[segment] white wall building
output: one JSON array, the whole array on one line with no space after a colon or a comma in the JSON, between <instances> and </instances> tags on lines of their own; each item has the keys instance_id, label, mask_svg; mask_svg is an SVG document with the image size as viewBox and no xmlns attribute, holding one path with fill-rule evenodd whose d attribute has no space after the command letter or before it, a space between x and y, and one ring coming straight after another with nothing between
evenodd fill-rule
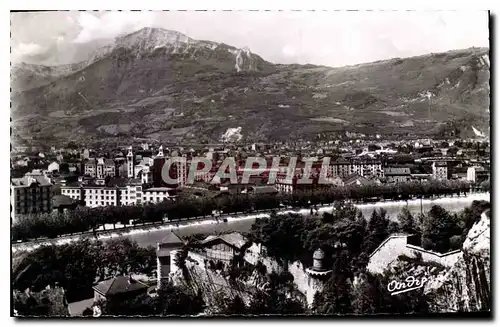
<instances>
[{"instance_id":1,"label":"white wall building","mask_svg":"<svg viewBox=\"0 0 500 327\"><path fill-rule=\"evenodd\" d=\"M173 189L164 187L159 187L155 188L143 189L143 202L146 203L157 203L165 201L163 200L171 199L175 197L170 194Z\"/></svg>"}]
</instances>

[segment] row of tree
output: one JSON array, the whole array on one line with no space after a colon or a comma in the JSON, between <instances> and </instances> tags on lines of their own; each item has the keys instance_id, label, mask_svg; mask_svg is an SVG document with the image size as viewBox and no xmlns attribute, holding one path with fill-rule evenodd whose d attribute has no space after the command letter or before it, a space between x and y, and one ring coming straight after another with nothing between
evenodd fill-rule
<instances>
[{"instance_id":1,"label":"row of tree","mask_svg":"<svg viewBox=\"0 0 500 327\"><path fill-rule=\"evenodd\" d=\"M41 214L31 214L19 216L13 224L12 229L12 237L14 241L36 239L42 237L54 238L64 234L88 232L106 224L128 224L133 219L136 223L157 222L162 222L165 217L173 221L185 218L191 218L203 216L209 216L215 211L226 213L249 212L256 210L276 209L283 205L289 205L295 207L307 207L313 205L321 205L345 200L364 201L375 198L392 200L397 199L408 199L413 196L422 197L429 197L442 195L465 194L470 188L469 183L452 181L434 181L423 183L402 183L390 185L379 185L373 184L362 186L330 187L320 188L308 191L299 191L288 194L267 194L263 195L245 194L229 194L221 193L215 197L186 198L182 197L174 201L168 200L160 203L129 206L114 206L91 208L84 207L62 213L57 212Z\"/></svg>"}]
</instances>

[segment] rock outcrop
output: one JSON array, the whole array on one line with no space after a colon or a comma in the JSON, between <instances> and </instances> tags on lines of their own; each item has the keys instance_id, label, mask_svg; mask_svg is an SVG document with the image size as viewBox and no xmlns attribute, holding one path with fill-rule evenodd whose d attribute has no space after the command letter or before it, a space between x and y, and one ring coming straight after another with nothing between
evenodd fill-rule
<instances>
[{"instance_id":1,"label":"rock outcrop","mask_svg":"<svg viewBox=\"0 0 500 327\"><path fill-rule=\"evenodd\" d=\"M453 312L490 311L491 288L490 273L490 221L489 212L484 212L481 217L481 220L474 225L469 232L462 248L462 256L453 267L427 284L425 291L431 298L431 310L438 312Z\"/></svg>"}]
</instances>

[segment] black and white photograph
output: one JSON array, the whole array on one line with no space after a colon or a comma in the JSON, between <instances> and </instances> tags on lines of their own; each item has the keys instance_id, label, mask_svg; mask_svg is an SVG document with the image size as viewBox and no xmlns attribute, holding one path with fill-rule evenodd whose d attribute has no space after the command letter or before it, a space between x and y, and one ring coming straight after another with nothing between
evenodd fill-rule
<instances>
[{"instance_id":1,"label":"black and white photograph","mask_svg":"<svg viewBox=\"0 0 500 327\"><path fill-rule=\"evenodd\" d=\"M370 10L315 10L27 11L10 11L10 279L11 317L44 319L163 318L258 317L399 318L492 317L490 240L491 200L491 116L490 29L495 15L487 10Z\"/></svg>"}]
</instances>

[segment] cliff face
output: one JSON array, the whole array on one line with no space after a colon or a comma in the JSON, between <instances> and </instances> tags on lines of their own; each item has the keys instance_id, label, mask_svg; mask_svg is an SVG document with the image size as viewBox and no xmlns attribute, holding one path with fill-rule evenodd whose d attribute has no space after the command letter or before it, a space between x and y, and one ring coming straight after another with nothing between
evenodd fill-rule
<instances>
[{"instance_id":1,"label":"cliff face","mask_svg":"<svg viewBox=\"0 0 500 327\"><path fill-rule=\"evenodd\" d=\"M432 280L426 287L425 291L431 298L430 302L431 310L437 312L456 312L463 311L467 312L476 311L490 311L490 305L491 284L490 277L490 217L485 213L483 213L480 221L475 224L469 232L463 246L463 255L454 266L445 273Z\"/></svg>"},{"instance_id":2,"label":"cliff face","mask_svg":"<svg viewBox=\"0 0 500 327\"><path fill-rule=\"evenodd\" d=\"M221 270L210 269L205 263L205 258L190 251L185 263L186 268L185 272L172 261L173 268L170 277L174 285L182 287L194 293L201 291L205 302L207 306L205 312L207 314L218 314L224 303L229 299L234 299L237 295L245 304L249 304L252 295L259 289L265 289L267 280L255 271L249 276L245 278L238 278L232 279Z\"/></svg>"}]
</instances>

